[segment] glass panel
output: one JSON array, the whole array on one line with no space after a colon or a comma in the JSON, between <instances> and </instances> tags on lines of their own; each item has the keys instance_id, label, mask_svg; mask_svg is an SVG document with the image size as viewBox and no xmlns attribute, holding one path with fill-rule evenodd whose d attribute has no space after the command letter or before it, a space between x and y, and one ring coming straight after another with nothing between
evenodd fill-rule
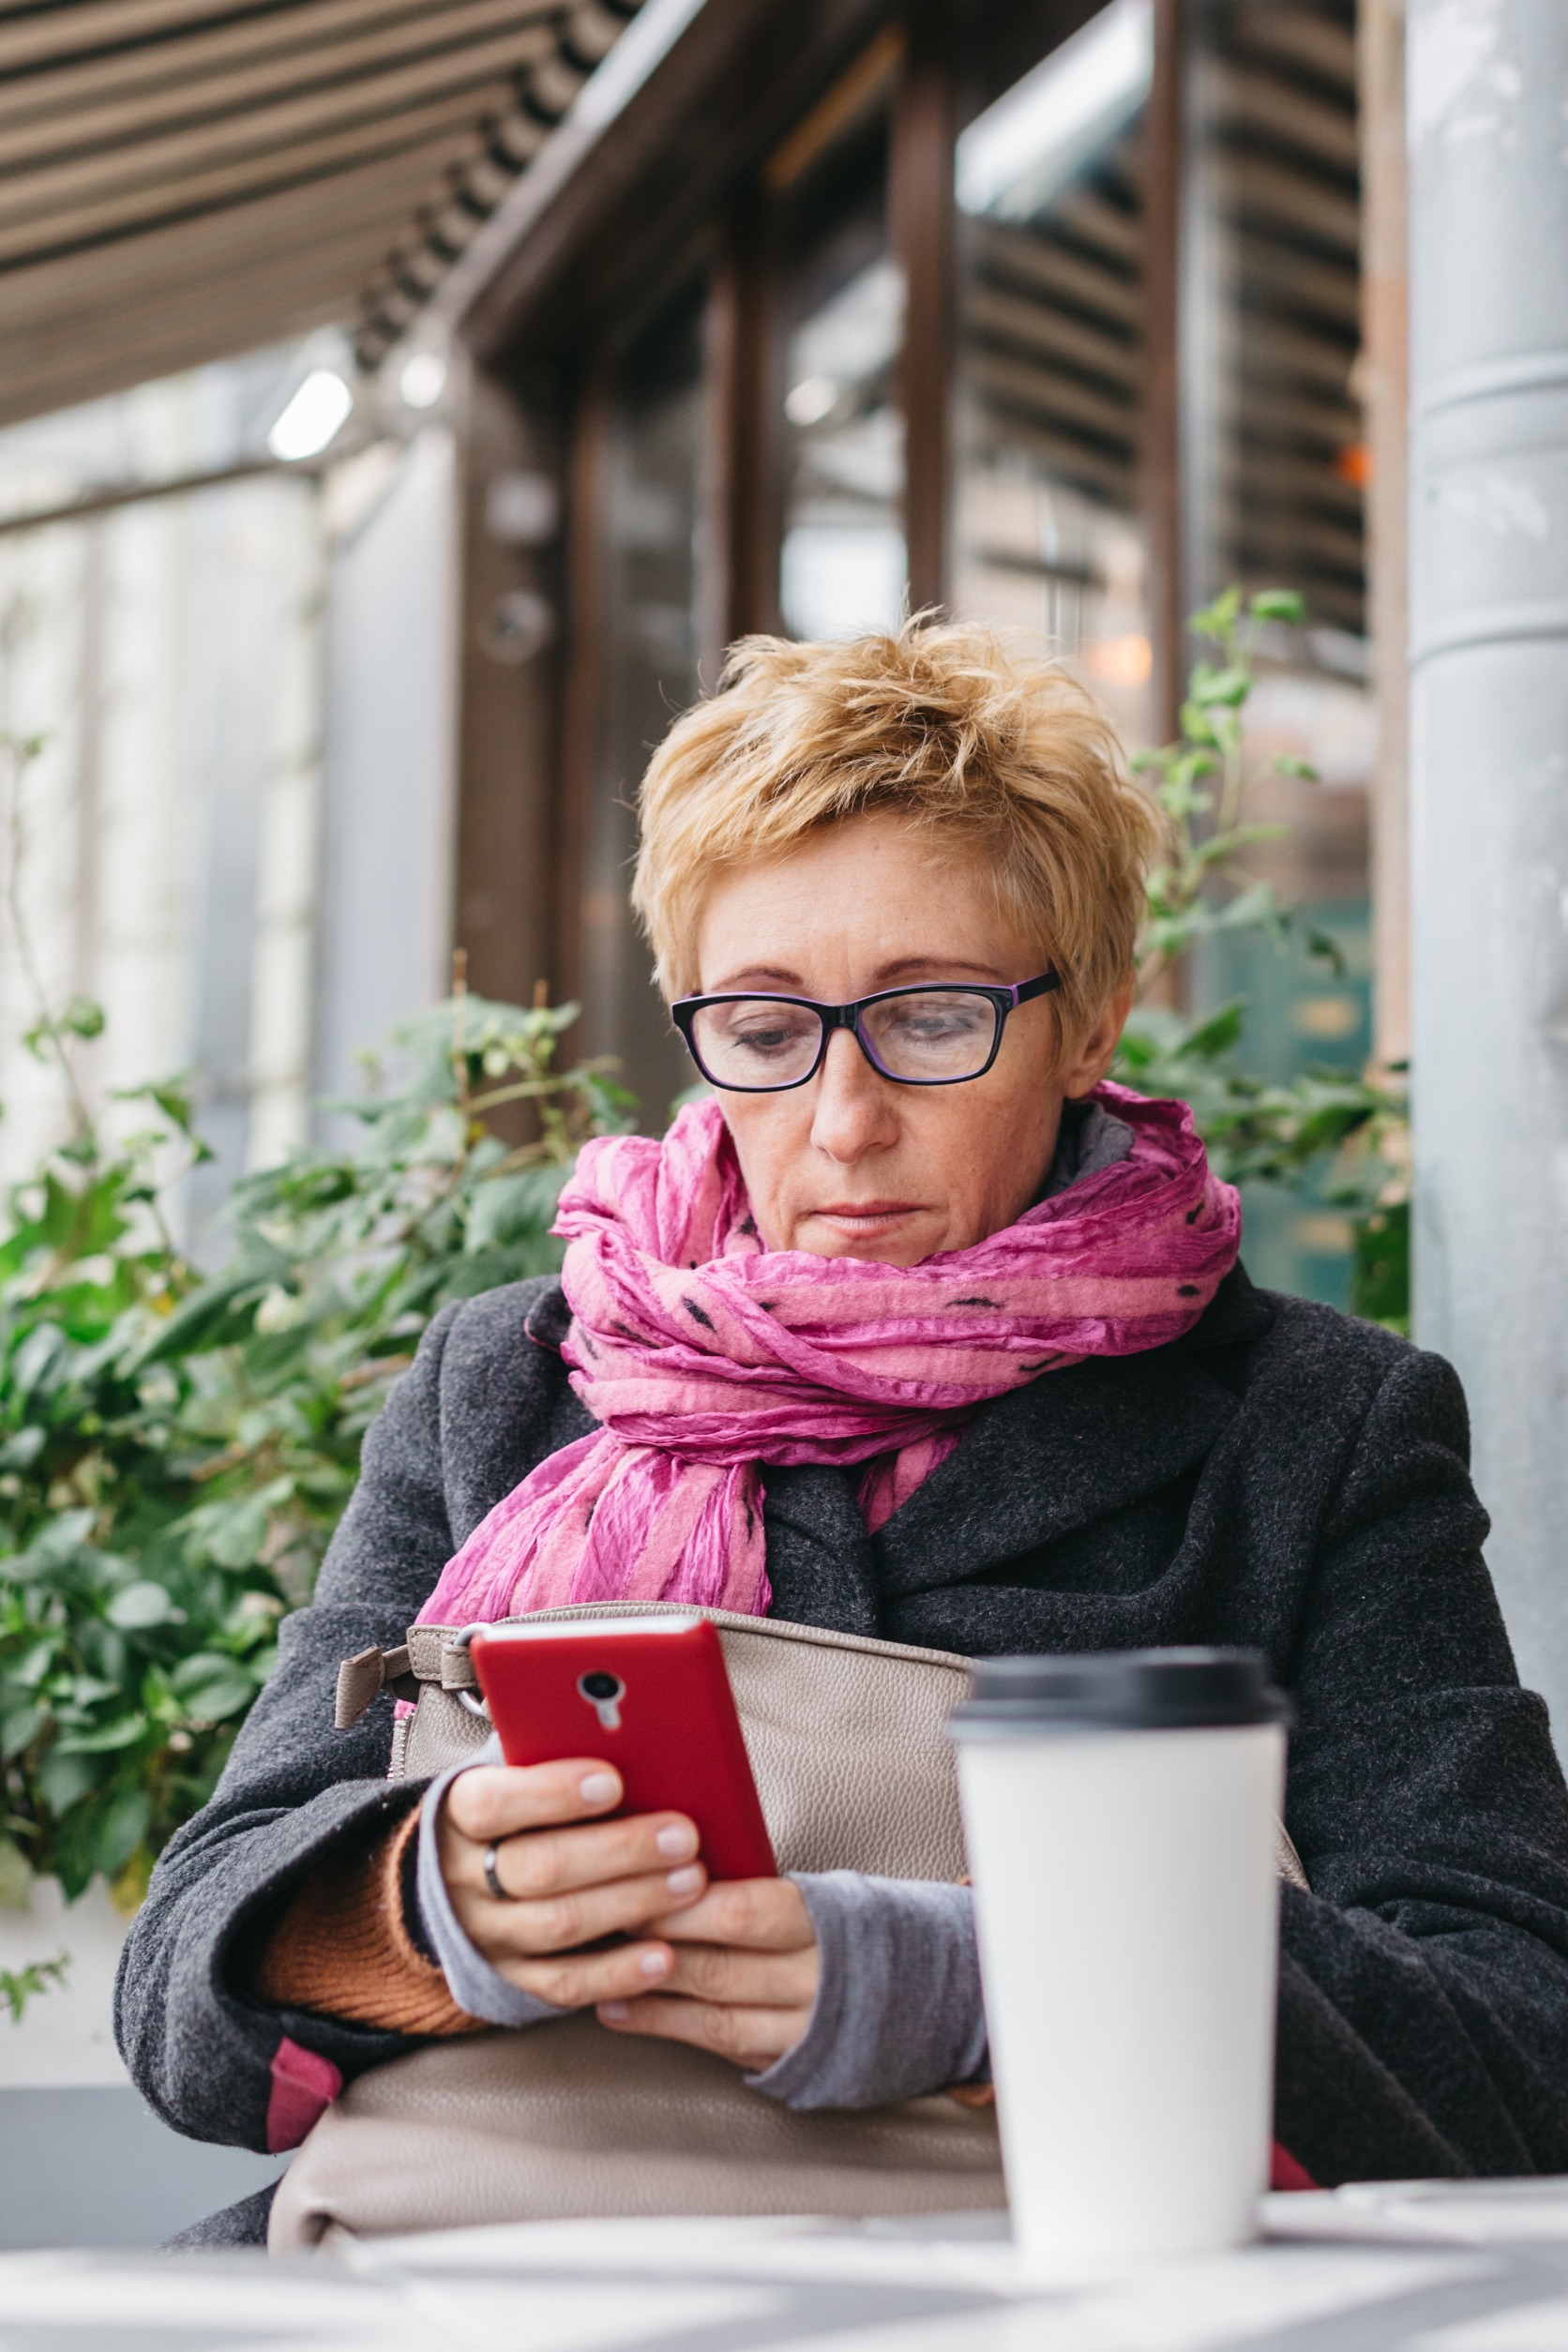
<instances>
[{"instance_id":1,"label":"glass panel","mask_svg":"<svg viewBox=\"0 0 1568 2352\"><path fill-rule=\"evenodd\" d=\"M1237 580L1248 588L1287 583L1304 592L1316 636L1295 650L1312 665L1342 670L1357 659L1365 626L1362 492L1365 460L1353 373L1360 341L1359 211L1353 0L1210 0L1195 16L1190 262L1183 356L1187 395L1187 529L1195 597Z\"/></svg>"},{"instance_id":2,"label":"glass panel","mask_svg":"<svg viewBox=\"0 0 1568 2352\"><path fill-rule=\"evenodd\" d=\"M885 204L887 146L884 116L831 149L786 201L782 219L784 481L779 598L785 629L799 638L834 638L897 625L906 596L907 567L902 515L904 475L903 430L893 384L903 336L904 281L888 248Z\"/></svg>"},{"instance_id":3,"label":"glass panel","mask_svg":"<svg viewBox=\"0 0 1568 2352\"><path fill-rule=\"evenodd\" d=\"M998 98L960 133L955 173L959 219L959 428L957 492L955 607L959 613L1015 630L1077 668L1133 743L1149 740L1151 653L1144 587L1144 538L1137 509L1142 214L1140 185L1142 128L1153 53L1150 0L1117 0Z\"/></svg>"},{"instance_id":4,"label":"glass panel","mask_svg":"<svg viewBox=\"0 0 1568 2352\"><path fill-rule=\"evenodd\" d=\"M1315 1066L1360 1068L1370 1049L1368 791L1376 747L1365 640L1362 486L1366 470L1354 371L1361 333L1354 0L1207 0L1194 14L1189 256L1184 331L1185 532L1194 604L1226 585L1295 588L1305 596L1306 627L1267 631L1249 720L1248 821L1284 825L1285 837L1250 853L1247 863L1339 944L1345 969L1337 973L1296 946L1284 957L1261 939L1218 940L1198 962L1192 983L1199 1005L1247 998L1246 1066L1284 1079ZM1257 1280L1343 1305L1348 1291L1349 1237L1342 1212L1319 1198L1246 1187L1246 1262ZM1311 762L1318 784L1270 773L1277 753Z\"/></svg>"},{"instance_id":5,"label":"glass panel","mask_svg":"<svg viewBox=\"0 0 1568 2352\"><path fill-rule=\"evenodd\" d=\"M636 847L635 796L647 758L676 715L698 697L695 538L701 422L701 283L686 289L629 348L613 374L604 481L604 608L600 655L603 703L596 790L586 846L583 909L585 1048L620 1056L626 1082L638 1095L643 1131L661 1133L673 1097L696 1076L653 982L650 954L632 915L627 896Z\"/></svg>"}]
</instances>

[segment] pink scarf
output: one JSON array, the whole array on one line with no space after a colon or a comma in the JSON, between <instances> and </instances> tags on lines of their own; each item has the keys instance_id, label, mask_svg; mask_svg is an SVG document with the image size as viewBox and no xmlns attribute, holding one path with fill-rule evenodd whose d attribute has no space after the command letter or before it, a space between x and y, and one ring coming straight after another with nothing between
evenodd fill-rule
<instances>
[{"instance_id":1,"label":"pink scarf","mask_svg":"<svg viewBox=\"0 0 1568 2352\"><path fill-rule=\"evenodd\" d=\"M981 1244L903 1268L763 1247L716 1099L686 1108L662 1140L629 1136L589 1142L561 1197L555 1232L568 1240L562 1280L574 1318L562 1349L575 1390L601 1426L545 1460L490 1512L445 1569L421 1621L458 1625L586 1601L670 1599L761 1616L768 1609L761 1464L869 1464L859 1493L869 1527L880 1527L953 1448L977 1405L1088 1356L1133 1354L1168 1343L1192 1328L1237 1257L1242 1214L1236 1191L1212 1175L1186 1107L1104 1084L1095 1098L1135 1130L1131 1154L1039 1204Z\"/></svg>"}]
</instances>

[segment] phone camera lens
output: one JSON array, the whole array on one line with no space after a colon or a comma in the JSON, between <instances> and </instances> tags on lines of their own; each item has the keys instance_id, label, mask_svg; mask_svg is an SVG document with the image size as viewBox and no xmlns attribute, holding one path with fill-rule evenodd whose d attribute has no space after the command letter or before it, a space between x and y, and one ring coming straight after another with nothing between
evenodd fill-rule
<instances>
[{"instance_id":1,"label":"phone camera lens","mask_svg":"<svg viewBox=\"0 0 1568 2352\"><path fill-rule=\"evenodd\" d=\"M594 1670L584 1674L579 1679L578 1688L582 1696L594 1702L611 1702L619 1700L624 1695L625 1685L617 1676L603 1670Z\"/></svg>"}]
</instances>

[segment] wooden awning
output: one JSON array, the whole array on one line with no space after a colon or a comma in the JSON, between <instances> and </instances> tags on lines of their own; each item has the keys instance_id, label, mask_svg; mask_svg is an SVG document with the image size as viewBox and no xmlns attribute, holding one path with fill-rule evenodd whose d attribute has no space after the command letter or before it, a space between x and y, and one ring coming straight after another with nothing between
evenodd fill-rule
<instances>
[{"instance_id":1,"label":"wooden awning","mask_svg":"<svg viewBox=\"0 0 1568 2352\"><path fill-rule=\"evenodd\" d=\"M0 5L0 423L48 411L339 321L359 336L367 358L385 348L472 239L638 8L633 0L56 0L50 7Z\"/></svg>"}]
</instances>

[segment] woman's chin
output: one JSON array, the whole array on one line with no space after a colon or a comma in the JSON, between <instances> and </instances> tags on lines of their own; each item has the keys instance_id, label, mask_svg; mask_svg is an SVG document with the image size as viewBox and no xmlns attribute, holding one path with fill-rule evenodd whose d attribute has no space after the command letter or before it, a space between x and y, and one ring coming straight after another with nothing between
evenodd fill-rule
<instances>
[{"instance_id":1,"label":"woman's chin","mask_svg":"<svg viewBox=\"0 0 1568 2352\"><path fill-rule=\"evenodd\" d=\"M920 1262L942 1244L927 1229L928 1219L868 1226L859 1230L842 1226L837 1221L814 1217L803 1221L792 1245L799 1250L829 1258L850 1258L905 1270Z\"/></svg>"}]
</instances>

